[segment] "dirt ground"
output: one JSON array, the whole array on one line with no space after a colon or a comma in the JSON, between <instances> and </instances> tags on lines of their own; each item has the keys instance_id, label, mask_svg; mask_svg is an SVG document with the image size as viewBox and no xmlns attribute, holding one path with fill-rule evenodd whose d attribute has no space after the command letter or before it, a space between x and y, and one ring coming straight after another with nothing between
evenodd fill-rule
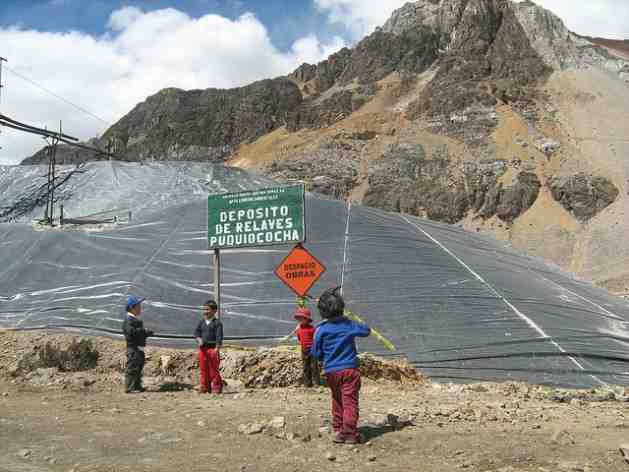
<instances>
[{"instance_id":1,"label":"dirt ground","mask_svg":"<svg viewBox=\"0 0 629 472\"><path fill-rule=\"evenodd\" d=\"M46 368L18 375L13 367L26 348L45 334L0 333L0 472L72 471L76 472L161 471L345 471L368 470L410 471L452 471L456 470L513 472L534 471L629 471L619 448L629 442L629 389L620 388L606 391L568 391L513 383L461 385L439 384L428 382L364 381L361 398L361 430L368 442L359 446L333 445L329 431L329 397L325 387L308 390L298 387L251 389L240 379L230 379L222 396L201 395L192 389L175 390L179 384L170 378L157 375L147 377L148 393L128 395L122 392L120 370L111 371L113 353L123 349L119 342L99 339L96 344L111 349L101 354L98 368L88 372L62 373ZM155 358L161 351L151 348L148 356ZM181 352L182 358L193 358L193 352ZM192 378L197 374L188 367L183 367Z\"/></svg>"}]
</instances>

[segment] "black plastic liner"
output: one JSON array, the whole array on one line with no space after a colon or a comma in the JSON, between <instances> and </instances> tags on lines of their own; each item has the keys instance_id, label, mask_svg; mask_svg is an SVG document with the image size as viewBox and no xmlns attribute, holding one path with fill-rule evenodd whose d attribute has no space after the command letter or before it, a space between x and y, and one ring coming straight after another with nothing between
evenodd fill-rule
<instances>
[{"instance_id":1,"label":"black plastic liner","mask_svg":"<svg viewBox=\"0 0 629 472\"><path fill-rule=\"evenodd\" d=\"M577 387L611 384L629 385L629 302L571 277L540 260L521 255L497 241L455 227L307 195L307 247L328 269L311 292L314 297L326 288L341 285L349 307L388 337L402 354L431 377L443 381L512 380ZM133 222L98 231L38 230L26 222L0 224L0 327L27 329L53 327L110 335L120 331L124 299L129 292L146 297L144 323L171 344L187 346L200 314L200 307L212 293L212 267L206 239L206 192L268 187L268 181L220 166L181 163L149 164L95 163L67 181L66 206L77 216L124 206L134 213ZM228 340L270 345L293 330L295 297L272 272L291 248L287 246L223 251L223 319ZM390 355L376 340L368 339L360 347L384 355ZM2 202L21 200L15 185ZM14 168L1 168L5 183ZM117 186L123 181L135 185L134 190ZM31 168L31 186L38 172ZM202 177L211 166L212 178Z\"/></svg>"}]
</instances>

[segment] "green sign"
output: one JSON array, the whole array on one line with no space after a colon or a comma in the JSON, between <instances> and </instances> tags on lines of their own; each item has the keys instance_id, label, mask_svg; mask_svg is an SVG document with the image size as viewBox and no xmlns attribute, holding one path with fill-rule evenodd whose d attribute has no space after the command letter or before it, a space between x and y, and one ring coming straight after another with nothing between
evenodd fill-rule
<instances>
[{"instance_id":1,"label":"green sign","mask_svg":"<svg viewBox=\"0 0 629 472\"><path fill-rule=\"evenodd\" d=\"M305 196L303 184L296 186L270 188L260 190L208 196L208 240L210 249L224 249L303 242L305 238Z\"/></svg>"}]
</instances>

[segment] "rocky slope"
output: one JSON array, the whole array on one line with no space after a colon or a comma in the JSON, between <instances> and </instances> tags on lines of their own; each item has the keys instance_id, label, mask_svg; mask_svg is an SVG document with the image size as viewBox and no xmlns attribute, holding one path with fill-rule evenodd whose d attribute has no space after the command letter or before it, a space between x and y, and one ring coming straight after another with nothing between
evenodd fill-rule
<instances>
[{"instance_id":1,"label":"rocky slope","mask_svg":"<svg viewBox=\"0 0 629 472\"><path fill-rule=\"evenodd\" d=\"M603 47L609 48L615 51L625 55L629 55L629 40L612 40L604 38L594 38L585 36L584 39L588 40L588 41Z\"/></svg>"},{"instance_id":2,"label":"rocky slope","mask_svg":"<svg viewBox=\"0 0 629 472\"><path fill-rule=\"evenodd\" d=\"M609 43L579 36L569 31L559 17L529 1L518 3L507 0L421 0L404 5L380 28L350 49L344 49L318 64L304 64L286 78L264 81L234 90L181 91L169 88L146 100L105 133L98 144L114 149L123 159L230 160L231 165L257 169L281 181L305 181L313 190L390 210L407 212L493 234L619 292L629 291L629 249L617 249L629 229L628 162L629 141L629 60L622 54L622 42Z\"/></svg>"},{"instance_id":3,"label":"rocky slope","mask_svg":"<svg viewBox=\"0 0 629 472\"><path fill-rule=\"evenodd\" d=\"M56 150L56 163L59 165L71 165L76 164L97 158L93 153L87 153L83 150L63 143L59 143ZM48 148L44 147L33 155L23 160L21 165L38 165L42 163L47 163L49 158L48 153ZM97 148L99 145L99 141L96 137L83 144Z\"/></svg>"},{"instance_id":4,"label":"rocky slope","mask_svg":"<svg viewBox=\"0 0 629 472\"><path fill-rule=\"evenodd\" d=\"M531 2L514 3L496 0L426 0L409 3L394 13L385 25L351 51L345 51L318 65L304 65L292 77L305 93L305 104L314 107L340 93L353 93L360 106L340 110L336 124L320 123L320 129L278 130L254 144L240 147L234 165L261 167L270 175L284 181L305 181L315 190L389 210L407 212L493 234L616 291L629 291L629 253L622 248L620 232L629 230L627 214L627 137L629 133L629 113L621 109L629 102L628 63L618 49L571 33L557 16ZM432 47L415 57L434 61L427 67L399 59L394 68L380 67L363 74L343 76L358 68L359 54L375 37L382 44L421 34ZM374 59L380 57L378 48L372 47Z\"/></svg>"}]
</instances>

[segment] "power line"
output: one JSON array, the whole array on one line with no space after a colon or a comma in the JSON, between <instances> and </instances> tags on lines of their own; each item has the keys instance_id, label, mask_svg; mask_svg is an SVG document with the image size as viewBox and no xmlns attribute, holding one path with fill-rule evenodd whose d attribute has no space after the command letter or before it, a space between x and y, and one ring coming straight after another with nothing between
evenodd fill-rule
<instances>
[{"instance_id":1,"label":"power line","mask_svg":"<svg viewBox=\"0 0 629 472\"><path fill-rule=\"evenodd\" d=\"M5 65L6 69L18 77L28 82L34 86L48 93L67 104L96 119L100 121L108 126L112 126L112 124L91 112L59 95L42 85L16 71L8 66Z\"/></svg>"},{"instance_id":2,"label":"power line","mask_svg":"<svg viewBox=\"0 0 629 472\"><path fill-rule=\"evenodd\" d=\"M46 138L52 138L58 141L82 150L93 152L99 155L111 158L115 158L116 156L110 153L97 148L78 143L77 144L78 139L60 132L50 131L19 122L10 118L5 115L0 114L0 127L7 127L19 131L42 136Z\"/></svg>"},{"instance_id":3,"label":"power line","mask_svg":"<svg viewBox=\"0 0 629 472\"><path fill-rule=\"evenodd\" d=\"M27 131L27 130L34 131L39 134L43 136L57 136L74 141L79 141L79 139L59 132L59 133L40 128L17 121L12 119L5 115L0 113L0 121L4 121L16 126L23 128Z\"/></svg>"},{"instance_id":4,"label":"power line","mask_svg":"<svg viewBox=\"0 0 629 472\"><path fill-rule=\"evenodd\" d=\"M2 81L2 72L3 62L7 62L7 61L4 57L0 57L0 103L1 105L2 91L3 86Z\"/></svg>"},{"instance_id":5,"label":"power line","mask_svg":"<svg viewBox=\"0 0 629 472\"><path fill-rule=\"evenodd\" d=\"M0 104L1 106L2 90L3 86L2 81L2 70L3 62L7 62L6 58L0 57ZM1 147L0 147L1 150L3 148Z\"/></svg>"}]
</instances>

